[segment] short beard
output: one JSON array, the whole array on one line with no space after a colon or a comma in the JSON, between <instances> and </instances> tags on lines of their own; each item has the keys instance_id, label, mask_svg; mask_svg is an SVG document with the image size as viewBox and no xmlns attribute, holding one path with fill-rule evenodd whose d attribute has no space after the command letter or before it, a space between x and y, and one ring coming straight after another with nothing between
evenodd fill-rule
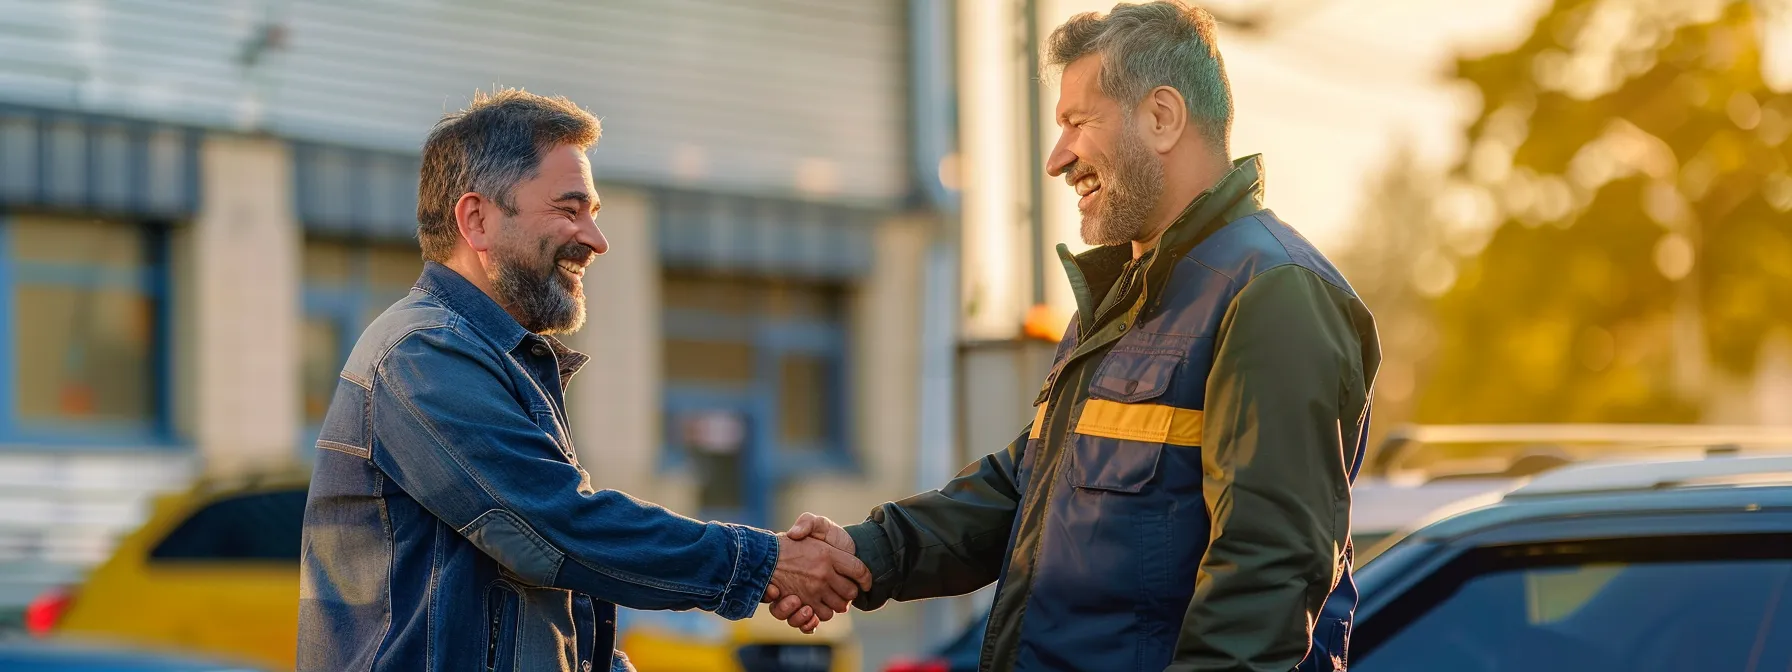
<instances>
[{"instance_id":1,"label":"short beard","mask_svg":"<svg viewBox=\"0 0 1792 672\"><path fill-rule=\"evenodd\" d=\"M494 269L489 276L498 297L518 323L529 331L540 334L562 334L578 330L585 323L586 311L582 287L578 281L570 280L558 272L557 261L562 259L587 260L592 251L581 243L566 243L544 260L547 242L544 238L538 244L539 253L531 257L519 249L527 245L519 241L504 240L515 236L514 223L506 221L503 225L507 230L493 254Z\"/></svg>"},{"instance_id":2,"label":"short beard","mask_svg":"<svg viewBox=\"0 0 1792 672\"><path fill-rule=\"evenodd\" d=\"M1083 217L1080 232L1085 243L1097 246L1107 246L1125 244L1137 239L1148 224L1148 217L1161 198L1164 189L1162 164L1137 135L1130 120L1120 137L1124 138L1117 148L1108 170L1101 180L1104 195L1095 211Z\"/></svg>"}]
</instances>

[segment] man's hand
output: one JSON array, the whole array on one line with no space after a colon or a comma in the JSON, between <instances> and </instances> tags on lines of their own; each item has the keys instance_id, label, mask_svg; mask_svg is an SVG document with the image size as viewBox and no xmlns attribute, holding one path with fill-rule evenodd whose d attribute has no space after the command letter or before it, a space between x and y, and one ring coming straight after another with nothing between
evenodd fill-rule
<instances>
[{"instance_id":1,"label":"man's hand","mask_svg":"<svg viewBox=\"0 0 1792 672\"><path fill-rule=\"evenodd\" d=\"M871 582L869 571L855 556L817 539L803 540L779 534L780 556L763 601L774 603L774 614L784 613L778 617L810 633L822 621L830 620L835 613L845 612L861 589L869 589Z\"/></svg>"},{"instance_id":2,"label":"man's hand","mask_svg":"<svg viewBox=\"0 0 1792 672\"><path fill-rule=\"evenodd\" d=\"M845 529L828 518L810 513L805 513L800 516L787 533L790 538L799 540L813 536L819 538L838 549L856 557L856 546L851 536Z\"/></svg>"},{"instance_id":3,"label":"man's hand","mask_svg":"<svg viewBox=\"0 0 1792 672\"><path fill-rule=\"evenodd\" d=\"M821 621L831 619L831 613L823 617L818 608L807 605L797 595L785 595L774 587L768 588L764 602L772 603L771 612L774 617L787 622L807 634L813 632ZM823 541L846 554L855 554L855 545L851 537L842 527L825 517L804 512L785 535L792 540L801 540L812 537ZM868 590L871 585L869 573L867 569L859 586ZM844 607L834 611L845 612Z\"/></svg>"}]
</instances>

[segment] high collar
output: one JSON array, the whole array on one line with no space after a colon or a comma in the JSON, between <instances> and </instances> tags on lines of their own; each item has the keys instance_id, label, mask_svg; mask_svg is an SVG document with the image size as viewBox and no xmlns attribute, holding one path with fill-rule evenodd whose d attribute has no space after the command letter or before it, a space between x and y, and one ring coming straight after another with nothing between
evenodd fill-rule
<instances>
[{"instance_id":1,"label":"high collar","mask_svg":"<svg viewBox=\"0 0 1792 672\"><path fill-rule=\"evenodd\" d=\"M1146 263L1146 293L1153 293L1175 261L1218 228L1263 208L1264 198L1262 157L1258 154L1237 159L1220 181L1190 202L1160 237ZM1062 242L1057 248L1077 299L1080 314L1084 321L1095 319L1094 309L1132 257L1131 243L1096 247L1073 256Z\"/></svg>"},{"instance_id":2,"label":"high collar","mask_svg":"<svg viewBox=\"0 0 1792 672\"><path fill-rule=\"evenodd\" d=\"M569 378L590 358L585 355L569 348L552 336L536 334L526 329L498 303L458 272L434 261L427 261L415 286L434 296L448 308L460 316L478 332L507 351L515 350L524 340L532 337L546 343L556 355L562 380Z\"/></svg>"},{"instance_id":3,"label":"high collar","mask_svg":"<svg viewBox=\"0 0 1792 672\"><path fill-rule=\"evenodd\" d=\"M523 327L496 301L458 272L434 261L427 261L416 286L436 297L447 307L460 316L477 331L507 351L513 349L532 333Z\"/></svg>"}]
</instances>

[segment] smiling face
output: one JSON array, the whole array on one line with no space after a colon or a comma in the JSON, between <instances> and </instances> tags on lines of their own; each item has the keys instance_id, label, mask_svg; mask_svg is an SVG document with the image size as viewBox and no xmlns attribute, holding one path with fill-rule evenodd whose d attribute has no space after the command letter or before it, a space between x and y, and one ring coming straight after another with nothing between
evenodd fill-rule
<instances>
[{"instance_id":1,"label":"smiling face","mask_svg":"<svg viewBox=\"0 0 1792 672\"><path fill-rule=\"evenodd\" d=\"M1092 53L1064 67L1056 113L1061 134L1045 166L1049 175L1062 177L1079 194L1078 208L1082 215L1081 238L1090 245L1115 245L1137 240L1148 225L1149 217L1165 190L1162 160L1146 145L1138 130L1138 120L1118 102L1104 94L1099 87L1102 55Z\"/></svg>"},{"instance_id":2,"label":"smiling face","mask_svg":"<svg viewBox=\"0 0 1792 672\"><path fill-rule=\"evenodd\" d=\"M488 275L497 298L523 327L538 334L566 333L577 330L585 321L584 272L595 256L607 250L608 243L593 221L600 207L585 152L573 145L560 145L544 152L534 177L518 182L511 194L515 214L505 213L488 252Z\"/></svg>"}]
</instances>

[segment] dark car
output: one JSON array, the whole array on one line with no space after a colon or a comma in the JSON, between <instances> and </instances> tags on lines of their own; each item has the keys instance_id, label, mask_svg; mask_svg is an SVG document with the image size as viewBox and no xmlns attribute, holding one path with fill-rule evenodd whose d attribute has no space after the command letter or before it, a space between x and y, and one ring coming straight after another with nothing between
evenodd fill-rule
<instances>
[{"instance_id":1,"label":"dark car","mask_svg":"<svg viewBox=\"0 0 1792 672\"><path fill-rule=\"evenodd\" d=\"M1792 457L1731 458L1688 461L1572 466L1544 474L1495 503L1435 522L1397 541L1361 570L1357 578L1363 595L1351 647L1353 671L1374 672L1450 669L1471 672L1585 670L1652 672L1792 670Z\"/></svg>"},{"instance_id":2,"label":"dark car","mask_svg":"<svg viewBox=\"0 0 1792 672\"><path fill-rule=\"evenodd\" d=\"M1361 595L1350 646L1352 672L1460 671L1465 672L1553 672L1615 670L1634 672L1780 671L1792 669L1792 457L1718 457L1693 461L1571 465L1539 476L1493 503L1450 516L1393 539L1356 573ZM927 660L933 670L973 669L983 628L975 624L959 640ZM968 650L970 668L947 655Z\"/></svg>"},{"instance_id":3,"label":"dark car","mask_svg":"<svg viewBox=\"0 0 1792 672\"><path fill-rule=\"evenodd\" d=\"M886 664L882 672L976 672L980 661L981 648L988 623L989 614L986 608L976 617L947 644L935 649L927 656L917 659L898 658Z\"/></svg>"}]
</instances>

